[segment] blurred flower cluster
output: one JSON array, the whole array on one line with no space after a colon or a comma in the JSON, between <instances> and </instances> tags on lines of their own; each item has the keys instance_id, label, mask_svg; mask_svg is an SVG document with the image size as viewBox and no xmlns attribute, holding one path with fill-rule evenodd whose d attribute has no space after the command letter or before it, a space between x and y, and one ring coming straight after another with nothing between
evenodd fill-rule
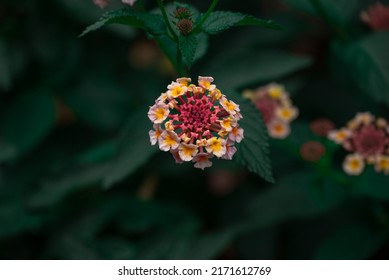
<instances>
[{"instance_id":1,"label":"blurred flower cluster","mask_svg":"<svg viewBox=\"0 0 389 280\"><path fill-rule=\"evenodd\" d=\"M343 168L346 173L350 175L360 175L363 171L366 164L372 164L377 172L382 172L387 175L389 174L389 126L387 121L382 118L378 118L367 112L365 113L358 113L353 119L348 122L347 126L337 130L333 130L329 132L328 137L336 143L341 145L352 154L347 155L343 163Z\"/></svg>"},{"instance_id":2,"label":"blurred flower cluster","mask_svg":"<svg viewBox=\"0 0 389 280\"><path fill-rule=\"evenodd\" d=\"M324 155L326 151L324 145L321 143L317 141L308 141L301 145L300 150L300 154L302 158L306 161L313 162L318 162Z\"/></svg>"},{"instance_id":3,"label":"blurred flower cluster","mask_svg":"<svg viewBox=\"0 0 389 280\"><path fill-rule=\"evenodd\" d=\"M110 0L93 0L93 3L98 6L102 9L103 9L109 4ZM133 6L134 4L137 0L122 0L123 5L124 4L127 4Z\"/></svg>"},{"instance_id":4,"label":"blurred flower cluster","mask_svg":"<svg viewBox=\"0 0 389 280\"><path fill-rule=\"evenodd\" d=\"M261 87L254 91L250 90L246 90L243 94L243 96L252 100L258 110L261 112L269 133L270 137L278 139L285 139L290 133L290 124L298 115L298 109L293 106L288 93L283 86L272 82L271 84Z\"/></svg>"},{"instance_id":5,"label":"blurred flower cluster","mask_svg":"<svg viewBox=\"0 0 389 280\"><path fill-rule=\"evenodd\" d=\"M158 141L159 147L162 151L170 151L178 164L186 161L194 161L195 167L203 169L212 166L210 159L214 156L225 159L231 160L236 151L235 142L239 143L243 138L243 129L239 127L238 122L242 117L239 106L232 101L228 100L224 94L214 85L212 77L199 77L198 82L199 85L192 84L190 78L180 78L170 84L167 92L163 93L149 109L148 116L154 125L154 129L149 132L151 144L155 145Z\"/></svg>"},{"instance_id":6,"label":"blurred flower cluster","mask_svg":"<svg viewBox=\"0 0 389 280\"><path fill-rule=\"evenodd\" d=\"M376 4L369 7L367 11L362 11L361 16L362 21L366 23L371 29L376 30L389 30L389 7L382 4L383 3L377 2Z\"/></svg>"}]
</instances>

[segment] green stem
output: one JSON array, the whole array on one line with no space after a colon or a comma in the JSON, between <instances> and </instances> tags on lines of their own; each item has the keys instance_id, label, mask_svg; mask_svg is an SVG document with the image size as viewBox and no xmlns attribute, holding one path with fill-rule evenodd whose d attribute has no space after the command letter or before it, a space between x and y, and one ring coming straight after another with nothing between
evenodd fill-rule
<instances>
[{"instance_id":1,"label":"green stem","mask_svg":"<svg viewBox=\"0 0 389 280\"><path fill-rule=\"evenodd\" d=\"M203 24L209 16L211 13L215 8L219 1L220 0L213 0L213 1L207 12L204 15L200 21L195 28L193 32L196 34L199 32Z\"/></svg>"},{"instance_id":2,"label":"green stem","mask_svg":"<svg viewBox=\"0 0 389 280\"><path fill-rule=\"evenodd\" d=\"M178 40L177 34L175 32L169 20L164 6L162 2L162 0L157 0L158 4L160 9L165 22L167 26L169 31L173 37L173 40L177 42Z\"/></svg>"},{"instance_id":3,"label":"green stem","mask_svg":"<svg viewBox=\"0 0 389 280\"><path fill-rule=\"evenodd\" d=\"M339 26L335 23L333 21L327 13L321 4L319 0L310 0L311 4L312 4L319 14L334 32L339 39L343 41L348 41L349 39L349 37L346 31L340 26Z\"/></svg>"}]
</instances>

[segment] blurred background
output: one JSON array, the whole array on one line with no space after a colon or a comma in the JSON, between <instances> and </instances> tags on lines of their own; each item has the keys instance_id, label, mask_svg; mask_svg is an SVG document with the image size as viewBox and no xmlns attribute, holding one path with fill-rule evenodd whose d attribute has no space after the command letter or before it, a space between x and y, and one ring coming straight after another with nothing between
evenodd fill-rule
<instances>
[{"instance_id":1,"label":"blurred background","mask_svg":"<svg viewBox=\"0 0 389 280\"><path fill-rule=\"evenodd\" d=\"M369 170L357 178L348 178L340 168L346 153L332 144L311 126L314 121L325 118L337 127L343 126L358 112L368 112L389 119L389 56L388 11L381 13L378 26L361 20L361 13L377 2L368 0L292 0L220 1L217 9L251 14L260 18L271 19L285 27L283 31L268 30L260 27L240 27L203 40L202 45L205 55L195 63L190 73L193 80L199 75L213 76L217 85L238 90L255 89L270 82L282 83L290 93L294 104L301 111L287 140L270 140L270 156L276 183L271 185L233 161L214 161L214 166L204 171L195 169L191 164L175 164L170 154L164 153L149 145L148 134L151 125L146 116L148 108L177 74L159 47L141 31L125 26L112 25L81 38L76 38L84 29L98 19L104 11L125 6L118 0L113 0L103 11L90 0L18 1L0 0L0 258L9 259L387 259L389 255L389 177ZM211 1L185 1L200 11L206 11ZM330 176L322 165L331 165L339 176ZM156 7L156 2L143 0L144 6L150 10ZM309 140L320 144L313 147L302 148Z\"/></svg>"}]
</instances>

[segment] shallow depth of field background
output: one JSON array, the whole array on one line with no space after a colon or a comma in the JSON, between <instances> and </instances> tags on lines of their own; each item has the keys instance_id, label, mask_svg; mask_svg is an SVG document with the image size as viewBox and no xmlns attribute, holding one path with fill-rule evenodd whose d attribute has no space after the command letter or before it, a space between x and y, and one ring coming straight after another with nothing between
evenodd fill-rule
<instances>
[{"instance_id":1,"label":"shallow depth of field background","mask_svg":"<svg viewBox=\"0 0 389 280\"><path fill-rule=\"evenodd\" d=\"M329 118L340 128L358 112L369 111L375 115L389 119L389 32L379 32L373 60L366 60L366 72L356 72L347 47L374 33L360 19L359 14L375 1L366 0L318 1L327 3L325 9L330 18L342 31L337 32L314 11L308 0L260 1L242 1L222 0L216 9L253 14L260 18L273 19L284 27L285 31L274 31L256 27L235 28L210 39L207 54L195 64L190 72L193 80L199 75L214 76L217 86L233 87L241 92L273 82L284 83L300 113L287 140L270 140L270 156L276 184L269 184L233 161L214 161L214 166L204 171L193 168L191 163L177 165L171 156L147 145L134 146L134 139L142 138L149 142L147 132L152 127L146 115L148 107L176 76L174 70L155 44L140 31L127 27L113 25L78 39L83 29L98 19L103 12L89 0L16 1L2 0L0 4L0 259L332 259L384 259L389 257L389 177L368 171L350 185L344 186L333 181L314 164L303 160L299 153L299 147L308 140L326 141L315 137L309 129L309 123L318 118ZM345 152L339 148L331 158L334 167L340 171ZM204 13L212 1L186 1ZM113 1L108 10L123 6L118 1ZM156 7L155 1L144 1L146 7ZM125 129L136 121L138 129ZM378 88L381 96L374 95Z\"/></svg>"}]
</instances>

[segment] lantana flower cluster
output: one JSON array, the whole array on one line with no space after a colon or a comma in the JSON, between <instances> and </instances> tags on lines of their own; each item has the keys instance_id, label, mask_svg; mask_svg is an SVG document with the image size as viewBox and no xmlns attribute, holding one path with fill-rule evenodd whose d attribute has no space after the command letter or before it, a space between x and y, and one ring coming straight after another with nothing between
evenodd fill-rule
<instances>
[{"instance_id":1,"label":"lantana flower cluster","mask_svg":"<svg viewBox=\"0 0 389 280\"><path fill-rule=\"evenodd\" d=\"M378 2L373 5L370 6L367 10L362 12L361 17L362 21L369 25L371 29L375 31L382 30L389 30L389 6L384 5L380 2Z\"/></svg>"},{"instance_id":2,"label":"lantana flower cluster","mask_svg":"<svg viewBox=\"0 0 389 280\"><path fill-rule=\"evenodd\" d=\"M347 126L337 130L330 131L328 137L336 143L342 145L346 150L350 152L346 157L343 163L343 169L347 174L356 176L361 174L367 164L373 165L376 172L383 173L389 176L389 126L387 121L382 118L378 118L367 112L363 113L358 113L353 119L348 122Z\"/></svg>"},{"instance_id":3,"label":"lantana flower cluster","mask_svg":"<svg viewBox=\"0 0 389 280\"><path fill-rule=\"evenodd\" d=\"M268 129L269 136L278 139L284 139L291 133L290 124L298 115L298 109L292 105L292 102L288 94L283 86L275 83L270 84L259 88L255 91L247 90L243 93L244 97L251 99L257 108L262 114L265 123Z\"/></svg>"},{"instance_id":4,"label":"lantana flower cluster","mask_svg":"<svg viewBox=\"0 0 389 280\"><path fill-rule=\"evenodd\" d=\"M160 150L171 153L178 164L179 163L190 161L195 162L194 167L203 169L212 166L211 158L216 157L231 160L237 150L234 144L242 141L243 137L243 129L239 127L238 122L242 117L239 106L232 101L228 100L226 96L213 84L214 79L211 77L200 77L198 79L198 85L192 84L190 78L180 78L168 85L168 90L160 95L153 106L149 109L148 116L153 124L153 129L149 133L151 144L154 145L158 143Z\"/></svg>"},{"instance_id":5,"label":"lantana flower cluster","mask_svg":"<svg viewBox=\"0 0 389 280\"><path fill-rule=\"evenodd\" d=\"M109 4L110 0L93 0L93 3L98 6L102 9L103 9ZM124 4L127 4L133 6L134 4L137 0L122 0L123 5Z\"/></svg>"}]
</instances>

